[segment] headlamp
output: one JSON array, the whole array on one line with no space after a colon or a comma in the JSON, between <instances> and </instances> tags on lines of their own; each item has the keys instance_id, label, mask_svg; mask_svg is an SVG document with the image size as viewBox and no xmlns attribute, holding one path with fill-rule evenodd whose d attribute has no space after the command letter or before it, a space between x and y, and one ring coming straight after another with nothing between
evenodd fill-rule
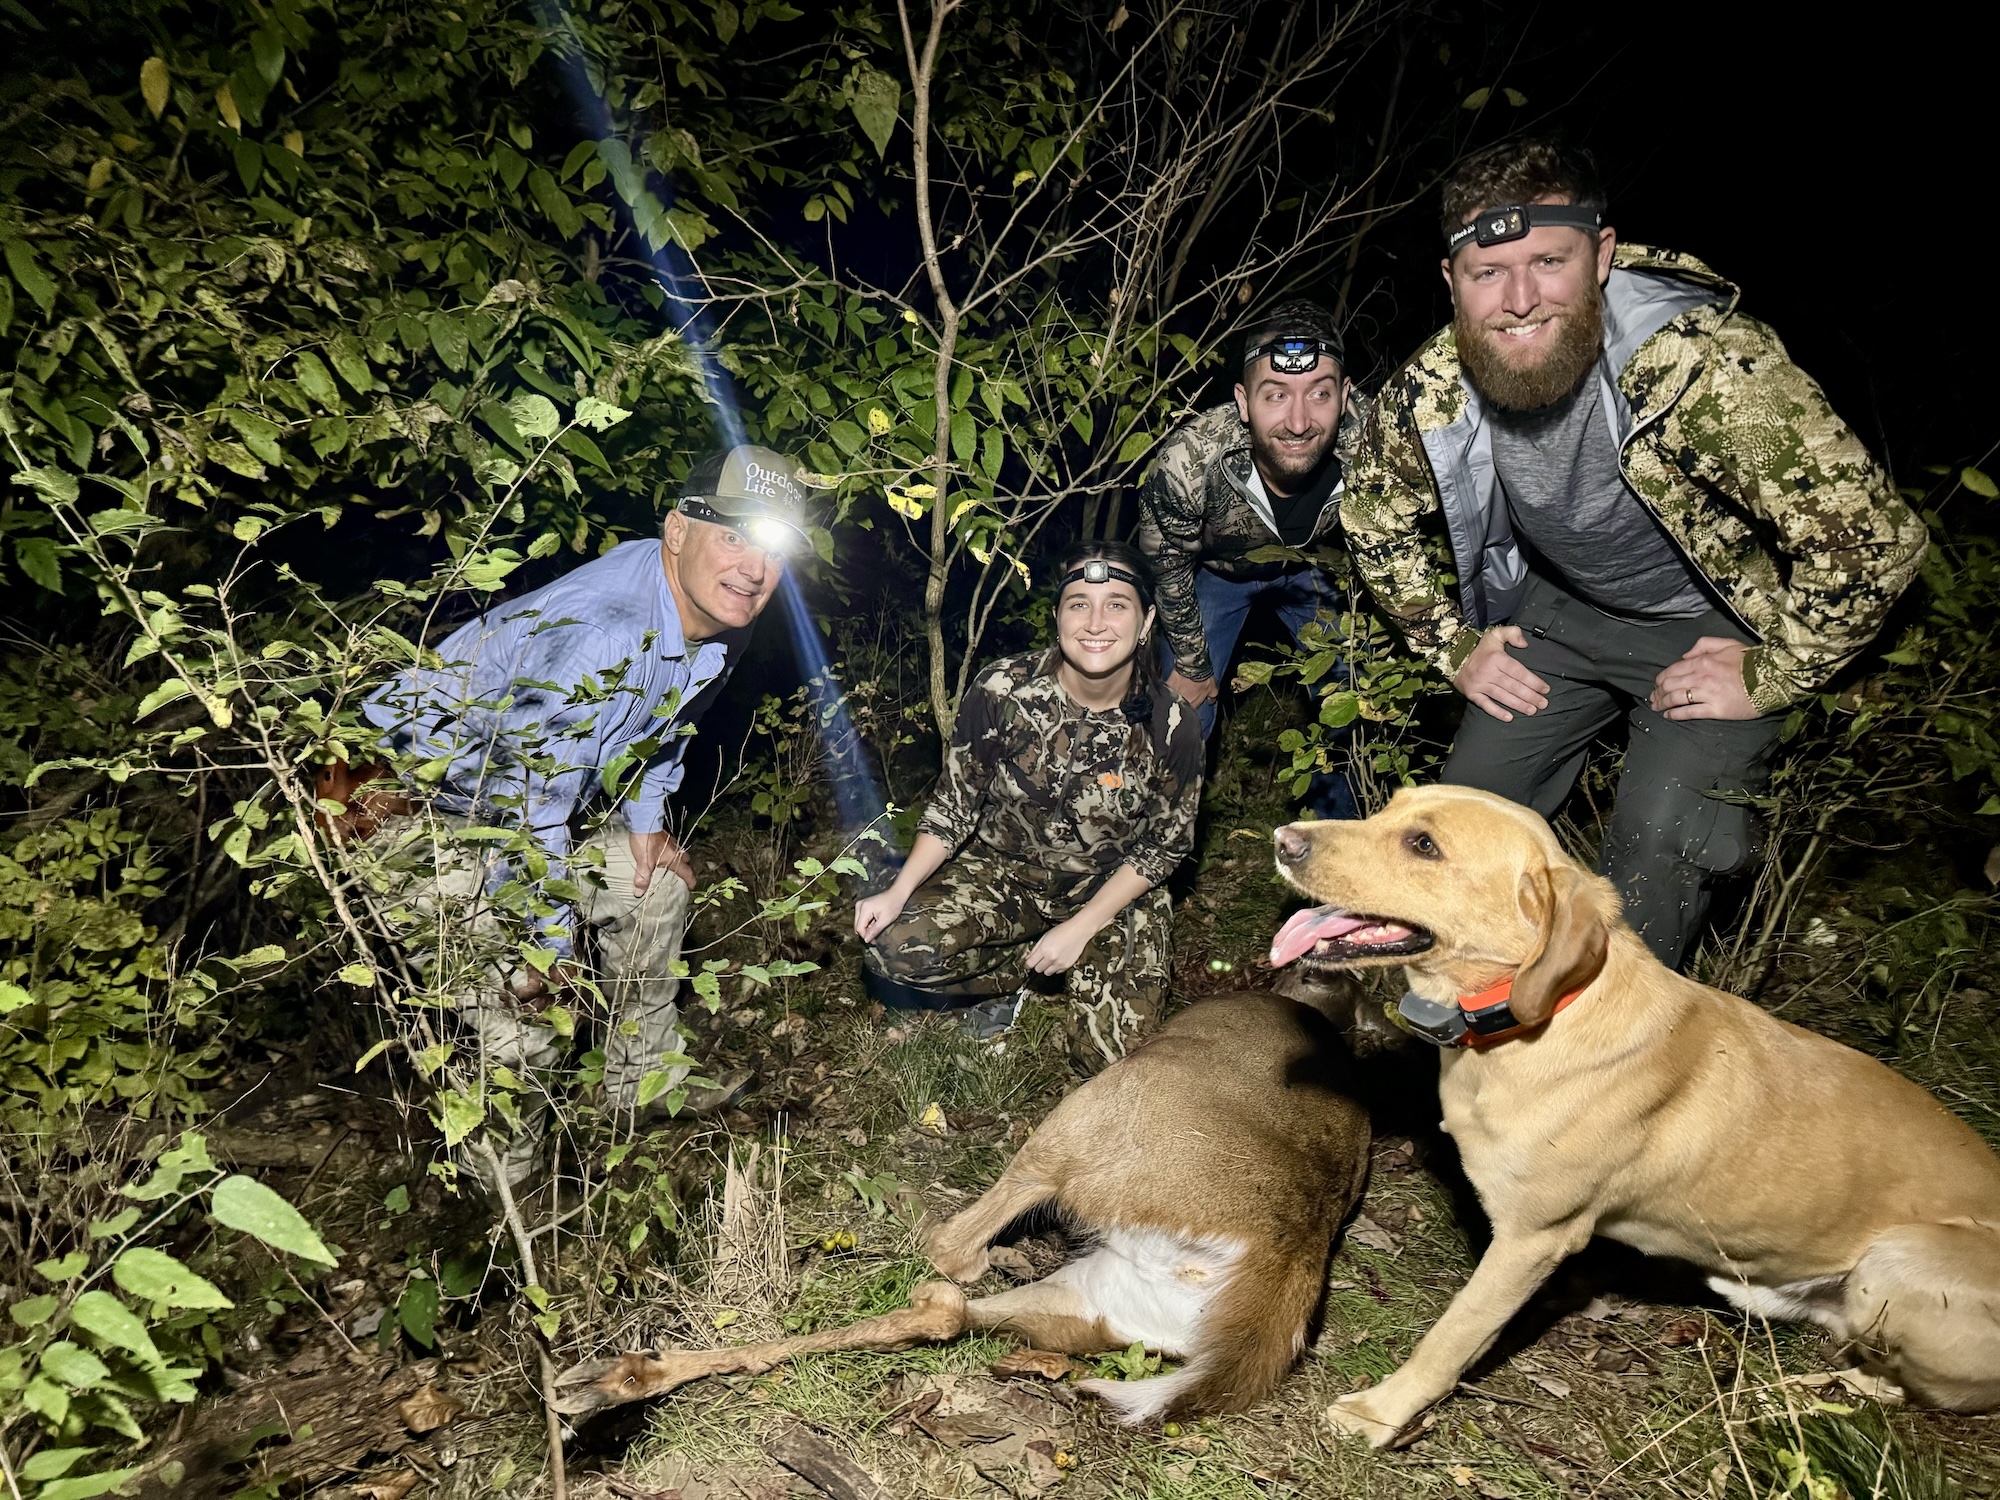
<instances>
[{"instance_id":1,"label":"headlamp","mask_svg":"<svg viewBox=\"0 0 2000 1500\"><path fill-rule=\"evenodd\" d=\"M702 499L695 497L683 497L679 503L680 511L691 518L722 526L743 536L753 545L768 553L784 556L796 555L802 548L803 540L795 529L783 522L767 516L738 517L724 514Z\"/></svg>"},{"instance_id":2,"label":"headlamp","mask_svg":"<svg viewBox=\"0 0 2000 1500\"><path fill-rule=\"evenodd\" d=\"M1150 602L1150 592L1146 584L1137 574L1102 559L1088 559L1061 579L1058 589L1058 596L1073 583L1103 584L1114 579L1131 585L1139 595L1143 602Z\"/></svg>"},{"instance_id":3,"label":"headlamp","mask_svg":"<svg viewBox=\"0 0 2000 1500\"><path fill-rule=\"evenodd\" d=\"M1447 259L1471 242L1486 247L1524 238L1535 227L1570 227L1594 234L1602 229L1602 214L1599 210L1568 204L1521 204L1485 209L1470 222L1446 234Z\"/></svg>"},{"instance_id":4,"label":"headlamp","mask_svg":"<svg viewBox=\"0 0 2000 1500\"><path fill-rule=\"evenodd\" d=\"M1308 373L1315 369L1322 355L1338 361L1342 351L1336 346L1318 337L1300 336L1274 339L1254 347L1246 353L1243 366L1247 370L1261 358L1269 358L1274 372L1290 375Z\"/></svg>"}]
</instances>

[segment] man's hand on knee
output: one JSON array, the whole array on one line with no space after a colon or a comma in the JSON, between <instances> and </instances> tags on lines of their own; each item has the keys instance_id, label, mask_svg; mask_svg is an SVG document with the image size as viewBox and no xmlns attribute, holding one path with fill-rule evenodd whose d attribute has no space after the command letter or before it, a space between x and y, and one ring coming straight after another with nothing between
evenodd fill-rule
<instances>
[{"instance_id":1,"label":"man's hand on knee","mask_svg":"<svg viewBox=\"0 0 2000 1500\"><path fill-rule=\"evenodd\" d=\"M524 1005L534 1005L575 995L581 987L588 983L588 971L576 959L556 959L546 976L530 966L515 970L510 977L508 987L517 1001Z\"/></svg>"},{"instance_id":2,"label":"man's hand on knee","mask_svg":"<svg viewBox=\"0 0 2000 1500\"><path fill-rule=\"evenodd\" d=\"M1743 676L1743 661L1748 649L1746 643L1727 637L1703 636L1678 660L1660 672L1649 700L1651 708L1672 720L1705 719L1748 720L1761 716L1749 697Z\"/></svg>"},{"instance_id":3,"label":"man's hand on knee","mask_svg":"<svg viewBox=\"0 0 2000 1500\"><path fill-rule=\"evenodd\" d=\"M1167 677L1167 685L1192 706L1197 707L1218 697L1219 691L1218 685L1213 675L1197 679L1188 677L1176 669Z\"/></svg>"},{"instance_id":4,"label":"man's hand on knee","mask_svg":"<svg viewBox=\"0 0 2000 1500\"><path fill-rule=\"evenodd\" d=\"M629 835L629 847L634 864L633 893L642 895L648 890L656 870L663 870L676 876L692 891L694 884L694 875L685 851L666 831L649 833L633 833Z\"/></svg>"},{"instance_id":5,"label":"man's hand on knee","mask_svg":"<svg viewBox=\"0 0 2000 1500\"><path fill-rule=\"evenodd\" d=\"M1549 684L1508 654L1507 647L1524 648L1528 638L1518 626L1504 625L1489 628L1453 678L1454 687L1467 699L1501 722L1511 722L1514 712L1532 715L1548 706Z\"/></svg>"}]
</instances>

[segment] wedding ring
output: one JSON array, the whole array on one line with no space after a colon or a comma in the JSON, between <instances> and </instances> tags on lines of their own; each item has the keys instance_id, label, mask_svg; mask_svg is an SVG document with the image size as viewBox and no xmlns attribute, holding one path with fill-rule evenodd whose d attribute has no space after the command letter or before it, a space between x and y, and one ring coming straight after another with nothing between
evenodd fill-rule
<instances>
[{"instance_id":1,"label":"wedding ring","mask_svg":"<svg viewBox=\"0 0 2000 1500\"><path fill-rule=\"evenodd\" d=\"M1692 688L1691 687L1686 690L1686 703L1691 706L1696 699Z\"/></svg>"}]
</instances>

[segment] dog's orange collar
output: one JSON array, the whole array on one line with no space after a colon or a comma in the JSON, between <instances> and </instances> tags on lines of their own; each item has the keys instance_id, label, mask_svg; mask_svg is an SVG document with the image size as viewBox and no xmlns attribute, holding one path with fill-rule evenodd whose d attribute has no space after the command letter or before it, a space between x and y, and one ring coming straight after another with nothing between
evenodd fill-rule
<instances>
[{"instance_id":1,"label":"dog's orange collar","mask_svg":"<svg viewBox=\"0 0 2000 1500\"><path fill-rule=\"evenodd\" d=\"M1538 1028L1515 1021L1510 1004L1513 979L1509 978L1475 995L1460 997L1458 1003L1468 1025L1459 1045L1477 1048L1492 1045ZM1551 1011L1551 1018L1574 1002L1588 986L1582 986L1560 997Z\"/></svg>"},{"instance_id":2,"label":"dog's orange collar","mask_svg":"<svg viewBox=\"0 0 2000 1500\"><path fill-rule=\"evenodd\" d=\"M1418 1035L1441 1047L1486 1047L1539 1028L1519 1023L1510 1006L1513 978L1508 978L1480 993L1459 997L1456 1006L1430 1001L1412 993L1406 994L1398 1008L1404 1019ZM1587 986L1581 986L1559 998L1551 1013L1551 1017L1575 1001Z\"/></svg>"}]
</instances>

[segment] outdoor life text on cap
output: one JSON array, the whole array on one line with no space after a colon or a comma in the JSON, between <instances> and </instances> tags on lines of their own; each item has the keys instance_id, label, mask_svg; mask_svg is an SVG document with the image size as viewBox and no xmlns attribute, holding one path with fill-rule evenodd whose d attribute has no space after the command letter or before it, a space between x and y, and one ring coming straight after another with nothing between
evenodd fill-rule
<instances>
[{"instance_id":1,"label":"outdoor life text on cap","mask_svg":"<svg viewBox=\"0 0 2000 1500\"><path fill-rule=\"evenodd\" d=\"M684 484L679 509L691 518L720 524L743 523L758 546L787 551L808 539L805 505L810 493L806 473L796 461L762 446L741 444L709 454L694 467Z\"/></svg>"},{"instance_id":2,"label":"outdoor life text on cap","mask_svg":"<svg viewBox=\"0 0 2000 1500\"><path fill-rule=\"evenodd\" d=\"M1572 227L1595 235L1602 227L1602 214L1600 210L1569 204L1516 204L1483 210L1470 222L1446 235L1447 259L1470 242L1484 247L1523 238L1531 229L1543 227Z\"/></svg>"}]
</instances>

